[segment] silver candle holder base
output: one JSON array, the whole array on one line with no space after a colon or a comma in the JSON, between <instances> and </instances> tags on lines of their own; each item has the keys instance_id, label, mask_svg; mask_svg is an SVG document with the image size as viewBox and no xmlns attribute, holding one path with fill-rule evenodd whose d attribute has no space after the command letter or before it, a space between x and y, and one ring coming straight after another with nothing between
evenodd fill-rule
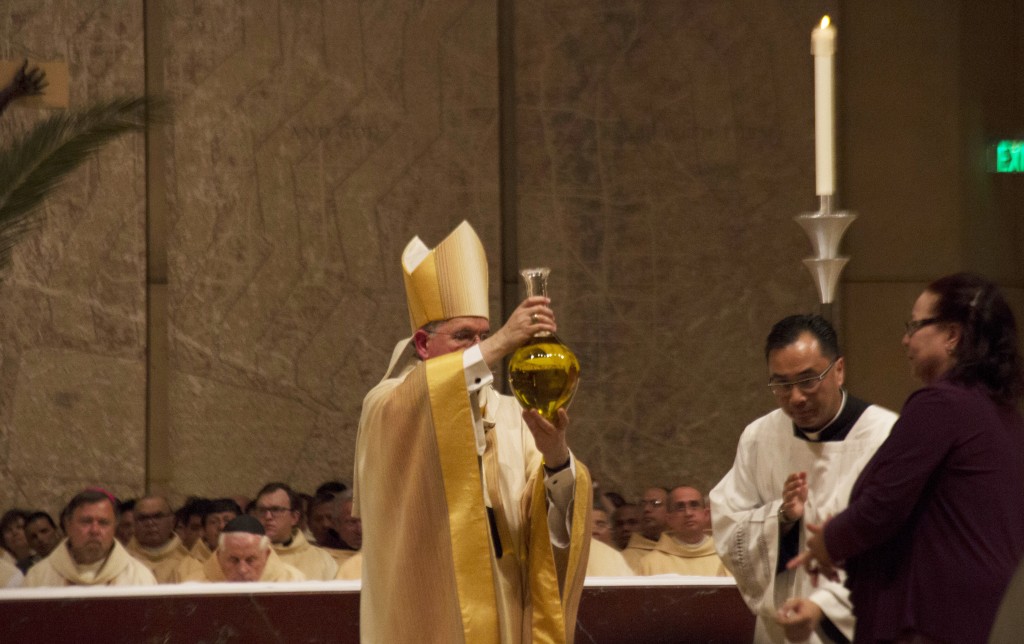
<instances>
[{"instance_id":1,"label":"silver candle holder base","mask_svg":"<svg viewBox=\"0 0 1024 644\"><path fill-rule=\"evenodd\" d=\"M858 217L855 213L843 211L831 212L831 199L822 197L822 210L814 213L804 213L793 218L804 230L811 242L815 255L802 261L810 272L817 288L822 305L833 303L836 288L842 271L850 258L838 256L839 246L848 227Z\"/></svg>"}]
</instances>

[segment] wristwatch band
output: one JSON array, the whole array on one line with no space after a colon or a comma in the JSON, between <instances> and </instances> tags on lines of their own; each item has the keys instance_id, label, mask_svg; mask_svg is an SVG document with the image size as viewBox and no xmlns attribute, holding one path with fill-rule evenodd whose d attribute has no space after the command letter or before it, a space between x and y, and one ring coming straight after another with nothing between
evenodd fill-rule
<instances>
[{"instance_id":1,"label":"wristwatch band","mask_svg":"<svg viewBox=\"0 0 1024 644\"><path fill-rule=\"evenodd\" d=\"M785 506L781 505L779 509L777 514L778 520L781 525L789 525L797 522L799 519L788 519L785 515Z\"/></svg>"},{"instance_id":2,"label":"wristwatch band","mask_svg":"<svg viewBox=\"0 0 1024 644\"><path fill-rule=\"evenodd\" d=\"M567 458L564 463L554 468L550 468L544 463L544 469L547 475L552 475L557 473L566 469L570 466L571 458Z\"/></svg>"}]
</instances>

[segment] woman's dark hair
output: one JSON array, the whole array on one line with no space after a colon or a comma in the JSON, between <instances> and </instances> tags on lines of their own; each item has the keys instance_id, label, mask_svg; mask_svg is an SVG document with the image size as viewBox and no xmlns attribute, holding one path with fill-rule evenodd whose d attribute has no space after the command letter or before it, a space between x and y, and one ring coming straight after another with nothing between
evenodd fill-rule
<instances>
[{"instance_id":1,"label":"woman's dark hair","mask_svg":"<svg viewBox=\"0 0 1024 644\"><path fill-rule=\"evenodd\" d=\"M1006 404L1012 404L1024 394L1024 375L1019 351L1017 330L1014 316L1007 302L995 284L979 275L968 273L957 273L940 278L929 284L926 290L937 296L934 314L941 322L958 323L961 327L961 338L953 353L956 362L945 376L952 381L967 385L982 385L994 400Z\"/></svg>"}]
</instances>

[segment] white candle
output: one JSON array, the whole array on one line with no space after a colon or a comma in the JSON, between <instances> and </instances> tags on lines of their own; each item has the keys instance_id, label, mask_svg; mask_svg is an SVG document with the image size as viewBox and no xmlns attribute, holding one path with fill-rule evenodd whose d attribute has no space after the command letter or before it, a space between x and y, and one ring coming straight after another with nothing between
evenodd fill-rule
<instances>
[{"instance_id":1,"label":"white candle","mask_svg":"<svg viewBox=\"0 0 1024 644\"><path fill-rule=\"evenodd\" d=\"M834 55L836 47L836 30L830 23L829 17L825 15L819 26L813 29L811 37L811 52L814 57L815 85L815 141L816 163L816 194L830 196L835 193L835 144L834 121L835 110L834 99Z\"/></svg>"}]
</instances>

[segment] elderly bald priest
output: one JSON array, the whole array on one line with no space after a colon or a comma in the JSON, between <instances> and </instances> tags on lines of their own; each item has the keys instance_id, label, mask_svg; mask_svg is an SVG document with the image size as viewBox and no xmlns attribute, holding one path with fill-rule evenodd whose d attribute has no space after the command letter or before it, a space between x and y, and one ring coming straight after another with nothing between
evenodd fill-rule
<instances>
[{"instance_id":1,"label":"elderly bald priest","mask_svg":"<svg viewBox=\"0 0 1024 644\"><path fill-rule=\"evenodd\" d=\"M192 570L184 581L217 582L285 582L306 580L305 575L296 568L283 562L276 554L261 522L249 515L239 515L227 523L218 537L218 544L212 555L197 569Z\"/></svg>"}]
</instances>

